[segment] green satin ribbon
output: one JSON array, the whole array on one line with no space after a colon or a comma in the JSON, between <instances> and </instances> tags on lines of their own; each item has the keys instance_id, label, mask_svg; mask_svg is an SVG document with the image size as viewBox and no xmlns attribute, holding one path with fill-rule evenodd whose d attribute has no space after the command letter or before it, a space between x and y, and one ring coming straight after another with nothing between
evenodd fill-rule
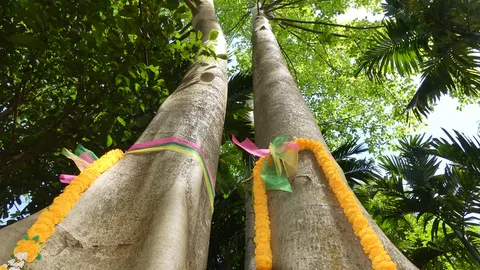
<instances>
[{"instance_id":1,"label":"green satin ribbon","mask_svg":"<svg viewBox=\"0 0 480 270\"><path fill-rule=\"evenodd\" d=\"M278 136L269 144L270 155L266 156L261 169L261 177L264 181L266 190L279 190L293 193L288 177L293 176L298 172L298 154L299 148L297 144L292 142L288 136Z\"/></svg>"}]
</instances>

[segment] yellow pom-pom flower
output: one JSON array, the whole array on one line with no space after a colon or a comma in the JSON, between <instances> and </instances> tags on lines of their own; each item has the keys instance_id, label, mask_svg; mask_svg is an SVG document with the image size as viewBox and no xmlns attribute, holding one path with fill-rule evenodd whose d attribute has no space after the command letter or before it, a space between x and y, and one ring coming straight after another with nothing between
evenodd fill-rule
<instances>
[{"instance_id":1,"label":"yellow pom-pom flower","mask_svg":"<svg viewBox=\"0 0 480 270\"><path fill-rule=\"evenodd\" d=\"M37 220L27 232L26 237L18 242L14 250L15 258L22 267L24 262L32 262L37 258L44 247L47 240L52 236L55 231L55 225L62 221L73 207L83 192L94 182L97 177L117 162L124 156L122 150L114 150L109 152L93 163L83 171L67 186L62 194L55 198L51 206L40 214ZM0 270L8 270L8 265L1 265ZM19 268L15 265L15 269Z\"/></svg>"}]
</instances>

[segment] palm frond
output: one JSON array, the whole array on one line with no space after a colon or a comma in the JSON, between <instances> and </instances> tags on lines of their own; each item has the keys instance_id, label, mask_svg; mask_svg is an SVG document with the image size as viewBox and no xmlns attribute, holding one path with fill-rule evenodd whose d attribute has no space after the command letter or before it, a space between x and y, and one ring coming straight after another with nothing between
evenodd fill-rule
<instances>
[{"instance_id":1,"label":"palm frond","mask_svg":"<svg viewBox=\"0 0 480 270\"><path fill-rule=\"evenodd\" d=\"M253 84L252 75L250 74L237 73L231 77L228 83L227 112L225 118L225 124L224 128L223 141L230 140L232 134L233 134L241 139L249 137L253 137L253 126L250 119L251 119L250 114L252 110L248 103L252 98L253 90Z\"/></svg>"},{"instance_id":2,"label":"palm frond","mask_svg":"<svg viewBox=\"0 0 480 270\"><path fill-rule=\"evenodd\" d=\"M425 246L426 247L421 247L416 249L410 254L409 259L420 269L424 269L427 264L436 259L436 258L446 254L448 251L438 249L433 247Z\"/></svg>"},{"instance_id":3,"label":"palm frond","mask_svg":"<svg viewBox=\"0 0 480 270\"><path fill-rule=\"evenodd\" d=\"M402 76L415 74L421 70L422 80L414 96L407 106L406 111L413 110L414 115L419 118L428 115L432 110L432 105L444 94L458 93L470 97L478 97L480 85L480 58L477 50L480 43L480 18L479 14L480 3L468 1L443 0L439 1L421 0L414 1L404 0L388 0L383 6L387 19L384 20L385 29L375 35L370 48L360 59L358 73L363 70L371 80L383 81L387 73L396 71Z\"/></svg>"},{"instance_id":4,"label":"palm frond","mask_svg":"<svg viewBox=\"0 0 480 270\"><path fill-rule=\"evenodd\" d=\"M379 166L381 169L385 170L387 174L391 177L403 177L404 173L408 169L406 160L400 157L394 156L385 156L379 158L380 163Z\"/></svg>"},{"instance_id":5,"label":"palm frond","mask_svg":"<svg viewBox=\"0 0 480 270\"><path fill-rule=\"evenodd\" d=\"M359 60L359 68L356 72L357 76L363 69L369 79L379 81L385 79L388 72L395 70L402 76L416 73L419 69L419 64L422 60L421 50L427 46L428 36L423 32L419 30L411 30L402 22L387 19L383 21L384 29L377 31L373 36L370 47Z\"/></svg>"},{"instance_id":6,"label":"palm frond","mask_svg":"<svg viewBox=\"0 0 480 270\"><path fill-rule=\"evenodd\" d=\"M358 139L353 139L344 143L335 149L331 152L332 155L337 161L346 158L351 158L353 154L354 155L363 153L369 150L365 143L358 143Z\"/></svg>"},{"instance_id":7,"label":"palm frond","mask_svg":"<svg viewBox=\"0 0 480 270\"><path fill-rule=\"evenodd\" d=\"M425 253L429 259L424 261L418 261L419 265L443 265L441 260L449 259L452 266L459 266L458 260L462 260L465 265L470 265L480 263L480 255L477 251L480 243L478 229L480 209L480 160L480 138L475 137L471 139L458 132L451 136L446 132L448 139L433 139L420 135L406 137L400 141L399 149L401 152L399 156L382 157L380 166L388 172L384 177L376 178L367 184L370 190L370 194L374 194L375 198L381 198L382 203L371 204L374 216L382 221L401 220L407 213L415 217L418 223L422 223L425 231L429 227L431 235L431 241L436 245L441 243L432 254L428 254L428 249L419 250L419 254ZM440 157L450 161L445 168L444 174L439 174ZM440 254L437 250L446 251ZM451 255L455 260L450 260Z\"/></svg>"},{"instance_id":8,"label":"palm frond","mask_svg":"<svg viewBox=\"0 0 480 270\"><path fill-rule=\"evenodd\" d=\"M440 54L436 52L431 54L426 61L423 62L422 69L422 81L413 98L407 106L407 110L413 109L418 118L421 114L425 116L432 111L430 104L434 104L442 95L457 91L461 92L469 96L477 96L480 83L480 72L475 68L480 65L478 60L474 59L470 52L466 51L461 51L462 47L456 50L455 45L450 45L448 51Z\"/></svg>"},{"instance_id":9,"label":"palm frond","mask_svg":"<svg viewBox=\"0 0 480 270\"><path fill-rule=\"evenodd\" d=\"M373 178L379 177L377 169L373 160L367 159L366 158L360 159L353 156L364 153L369 150L368 149L365 143L358 143L358 139L354 139L347 141L335 149L331 153L334 158L342 169L345 175L347 181L353 189L354 185L355 186L361 185L367 182Z\"/></svg>"},{"instance_id":10,"label":"palm frond","mask_svg":"<svg viewBox=\"0 0 480 270\"><path fill-rule=\"evenodd\" d=\"M436 151L431 153L437 156L448 160L452 162L456 165L466 169L470 169L480 174L480 136L473 136L471 139L464 134L454 130L455 136L453 136L448 132L444 129L442 129L449 139L441 138L437 138L432 141L432 146Z\"/></svg>"},{"instance_id":11,"label":"palm frond","mask_svg":"<svg viewBox=\"0 0 480 270\"><path fill-rule=\"evenodd\" d=\"M345 175L347 181L352 188L356 185L361 185L368 182L372 179L379 177L376 166L372 160L364 159L359 159L352 158L348 159L338 160L337 162L342 169Z\"/></svg>"}]
</instances>

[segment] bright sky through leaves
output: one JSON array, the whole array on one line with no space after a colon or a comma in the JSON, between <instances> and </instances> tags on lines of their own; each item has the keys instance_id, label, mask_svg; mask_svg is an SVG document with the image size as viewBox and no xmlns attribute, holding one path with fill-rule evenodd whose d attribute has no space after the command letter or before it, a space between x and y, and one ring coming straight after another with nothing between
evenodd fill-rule
<instances>
[{"instance_id":1,"label":"bright sky through leaves","mask_svg":"<svg viewBox=\"0 0 480 270\"><path fill-rule=\"evenodd\" d=\"M448 96L443 96L434 109L433 113L431 113L425 121L426 127L419 130L417 133L425 133L429 136L438 137L446 137L442 129L443 128L450 132L456 130L464 133L468 136L476 135L480 130L480 104L472 104L466 105L459 110L460 103L455 99ZM383 19L383 14L378 14L374 15L363 8L359 9L354 8L350 8L346 13L337 16L337 23L346 23L355 19L361 19L365 18L372 22ZM415 84L420 84L420 78L418 77L414 79Z\"/></svg>"}]
</instances>

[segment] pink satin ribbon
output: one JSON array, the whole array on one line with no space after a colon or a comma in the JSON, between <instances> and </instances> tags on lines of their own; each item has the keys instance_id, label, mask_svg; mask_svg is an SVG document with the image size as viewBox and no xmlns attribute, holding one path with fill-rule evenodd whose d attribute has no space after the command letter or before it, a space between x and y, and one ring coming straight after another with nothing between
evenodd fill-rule
<instances>
[{"instance_id":1,"label":"pink satin ribbon","mask_svg":"<svg viewBox=\"0 0 480 270\"><path fill-rule=\"evenodd\" d=\"M95 161L93 157L89 154L91 153L85 152L80 155L78 156L81 158L91 164L92 163Z\"/></svg>"},{"instance_id":2,"label":"pink satin ribbon","mask_svg":"<svg viewBox=\"0 0 480 270\"><path fill-rule=\"evenodd\" d=\"M242 142L239 142L236 137L232 134L232 141L237 145L243 149L247 152L255 156L262 157L266 156L270 154L270 150L268 149L259 149L252 141L247 138Z\"/></svg>"},{"instance_id":3,"label":"pink satin ribbon","mask_svg":"<svg viewBox=\"0 0 480 270\"><path fill-rule=\"evenodd\" d=\"M60 182L65 184L69 184L71 181L77 177L76 175L62 174L60 176Z\"/></svg>"}]
</instances>

